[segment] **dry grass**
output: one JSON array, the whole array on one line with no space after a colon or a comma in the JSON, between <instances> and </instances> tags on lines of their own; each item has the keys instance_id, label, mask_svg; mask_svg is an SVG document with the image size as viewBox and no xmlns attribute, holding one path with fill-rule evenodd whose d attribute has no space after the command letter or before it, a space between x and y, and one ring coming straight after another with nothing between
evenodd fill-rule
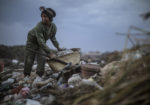
<instances>
[{"instance_id":1,"label":"dry grass","mask_svg":"<svg viewBox=\"0 0 150 105\"><path fill-rule=\"evenodd\" d=\"M150 90L150 83L149 85L150 77L150 66L149 64L150 60L150 56L143 56L142 58L132 61L130 61L122 62L121 66L119 68L120 72L121 72L117 78L117 79L113 84L109 85L106 86L103 91L97 91L93 93L85 95L82 96L75 100L74 105L149 105L150 103L150 94L149 96ZM107 83L108 82L111 77L108 77L107 79Z\"/></svg>"}]
</instances>

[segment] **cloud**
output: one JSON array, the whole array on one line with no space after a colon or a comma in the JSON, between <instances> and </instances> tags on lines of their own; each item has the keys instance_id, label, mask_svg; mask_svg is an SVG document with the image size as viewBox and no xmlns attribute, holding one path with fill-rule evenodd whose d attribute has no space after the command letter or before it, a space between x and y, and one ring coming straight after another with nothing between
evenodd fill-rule
<instances>
[{"instance_id":1,"label":"cloud","mask_svg":"<svg viewBox=\"0 0 150 105\"><path fill-rule=\"evenodd\" d=\"M28 30L35 26L37 22L41 20L40 16L40 12L38 8L42 5L46 7L51 7L55 10L57 14L54 20L56 24L58 29L57 36L56 36L61 46L66 47L81 47L84 51L95 50L105 51L112 50L121 50L124 44L124 37L119 37L115 35L115 32L127 32L130 25L134 25L138 27L143 28L150 29L150 20L143 22L139 15L146 12L150 10L149 6L150 2L149 0L78 0L74 1L70 0L36 0L36 2L33 0L21 0L23 1L17 0L11 1L7 0L3 0L0 4L0 13L1 11L0 24L1 22L0 29L3 33L3 39L6 40L9 34L8 35L7 29L12 32L12 36L7 41L7 43L12 44L20 43L25 44L25 39L21 38L19 34L23 34L25 38ZM15 37L19 37L20 40L15 42ZM4 40L0 42L5 42Z\"/></svg>"},{"instance_id":2,"label":"cloud","mask_svg":"<svg viewBox=\"0 0 150 105\"><path fill-rule=\"evenodd\" d=\"M26 43L26 39L28 30L28 28L19 23L15 23L11 24L8 25L8 24L1 23L0 26L1 33L1 37L0 44L11 45L25 44Z\"/></svg>"}]
</instances>

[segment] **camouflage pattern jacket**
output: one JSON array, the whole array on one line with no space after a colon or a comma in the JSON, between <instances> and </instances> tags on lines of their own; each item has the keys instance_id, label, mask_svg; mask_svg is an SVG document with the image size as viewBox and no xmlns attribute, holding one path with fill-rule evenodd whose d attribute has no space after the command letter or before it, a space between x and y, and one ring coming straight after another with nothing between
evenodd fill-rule
<instances>
[{"instance_id":1,"label":"camouflage pattern jacket","mask_svg":"<svg viewBox=\"0 0 150 105\"><path fill-rule=\"evenodd\" d=\"M28 34L26 48L36 49L35 50L39 48L44 50L46 53L50 53L51 51L51 49L46 45L46 41L49 39L50 39L55 47L58 48L59 44L57 41L55 36L56 34L57 29L55 24L53 23L51 23L50 27L49 27L45 25L41 22L40 22L31 30L30 30Z\"/></svg>"}]
</instances>

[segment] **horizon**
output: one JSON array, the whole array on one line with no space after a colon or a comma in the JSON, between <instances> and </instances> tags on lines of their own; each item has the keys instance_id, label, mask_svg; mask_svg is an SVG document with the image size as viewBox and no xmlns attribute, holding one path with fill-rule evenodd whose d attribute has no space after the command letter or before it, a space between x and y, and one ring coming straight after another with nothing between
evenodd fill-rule
<instances>
[{"instance_id":1,"label":"horizon","mask_svg":"<svg viewBox=\"0 0 150 105\"><path fill-rule=\"evenodd\" d=\"M26 43L27 35L28 31L32 29L39 21L41 21L39 6L52 7L56 12L56 18L54 18L54 23L56 24L57 28L56 38L60 44L60 47L68 48L81 48L82 52L97 51L103 52L116 51L123 51L124 47L126 36L120 36L116 35L117 32L122 33L127 33L129 28L132 25L143 29L150 30L150 19L144 22L140 16L140 15L149 11L150 11L150 5L149 7L150 1L148 0L118 0L97 0L93 1L89 0L83 1L78 0L75 2L67 0L62 1L60 0L50 0L52 1L47 0L43 1L44 0L37 0L36 2L33 0L15 0L11 1L7 0L0 0L0 11L1 15L0 20L0 29L1 33L0 44L9 45L25 45ZM47 44L50 48L54 48L51 42L48 40ZM132 45L129 41L128 48L132 47Z\"/></svg>"}]
</instances>

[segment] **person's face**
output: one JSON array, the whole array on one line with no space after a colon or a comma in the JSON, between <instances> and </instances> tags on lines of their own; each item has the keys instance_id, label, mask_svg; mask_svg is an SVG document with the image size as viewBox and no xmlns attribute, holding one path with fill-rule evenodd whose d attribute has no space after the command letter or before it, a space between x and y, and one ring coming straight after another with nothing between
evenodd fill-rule
<instances>
[{"instance_id":1,"label":"person's face","mask_svg":"<svg viewBox=\"0 0 150 105\"><path fill-rule=\"evenodd\" d=\"M43 13L41 17L42 18L42 22L45 24L48 24L50 22L49 17L45 14Z\"/></svg>"}]
</instances>

